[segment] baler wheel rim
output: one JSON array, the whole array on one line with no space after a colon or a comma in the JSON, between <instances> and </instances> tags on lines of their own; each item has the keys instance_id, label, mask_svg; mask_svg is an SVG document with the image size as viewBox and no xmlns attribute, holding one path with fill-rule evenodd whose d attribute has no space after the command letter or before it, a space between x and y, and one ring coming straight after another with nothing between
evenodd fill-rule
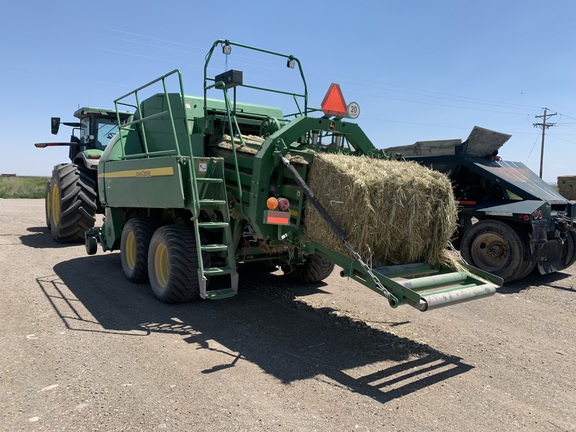
<instances>
[{"instance_id":1,"label":"baler wheel rim","mask_svg":"<svg viewBox=\"0 0 576 432\"><path fill-rule=\"evenodd\" d=\"M170 271L170 267L167 248L165 243L160 242L157 246L154 252L154 268L158 284L163 288L167 288Z\"/></svg>"}]
</instances>

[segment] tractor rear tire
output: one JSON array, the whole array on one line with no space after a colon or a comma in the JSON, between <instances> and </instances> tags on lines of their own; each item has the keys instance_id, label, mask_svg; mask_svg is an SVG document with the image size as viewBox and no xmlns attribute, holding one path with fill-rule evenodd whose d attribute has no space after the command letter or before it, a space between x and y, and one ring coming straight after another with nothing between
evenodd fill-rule
<instances>
[{"instance_id":1,"label":"tractor rear tire","mask_svg":"<svg viewBox=\"0 0 576 432\"><path fill-rule=\"evenodd\" d=\"M198 274L198 261L195 232L193 227L182 225L167 225L157 229L151 238L148 255L148 269L150 284L154 294L158 299L166 303L180 303L190 301L199 298L200 288Z\"/></svg>"},{"instance_id":2,"label":"tractor rear tire","mask_svg":"<svg viewBox=\"0 0 576 432\"><path fill-rule=\"evenodd\" d=\"M307 256L305 263L295 266L282 268L285 274L294 282L307 284L319 282L328 277L332 272L334 268L334 263L316 254L312 254Z\"/></svg>"},{"instance_id":3,"label":"tractor rear tire","mask_svg":"<svg viewBox=\"0 0 576 432\"><path fill-rule=\"evenodd\" d=\"M120 251L122 268L125 276L130 281L136 283L141 283L148 282L148 251L151 239L158 225L152 218L131 218L125 225L122 232Z\"/></svg>"},{"instance_id":4,"label":"tractor rear tire","mask_svg":"<svg viewBox=\"0 0 576 432\"><path fill-rule=\"evenodd\" d=\"M530 261L530 248L522 239L516 229L505 223L494 220L483 220L478 222L465 232L463 236L460 251L464 259L470 264L500 277L507 283L517 279L529 270L526 261Z\"/></svg>"},{"instance_id":5,"label":"tractor rear tire","mask_svg":"<svg viewBox=\"0 0 576 432\"><path fill-rule=\"evenodd\" d=\"M64 243L71 242L84 242L84 232L94 226L96 207L96 182L94 176L87 168L73 164L62 164L54 167L50 184L50 219L52 236L56 241Z\"/></svg>"},{"instance_id":6,"label":"tractor rear tire","mask_svg":"<svg viewBox=\"0 0 576 432\"><path fill-rule=\"evenodd\" d=\"M45 194L45 219L47 228L50 229L51 227L51 188L50 181L47 181L46 185Z\"/></svg>"}]
</instances>

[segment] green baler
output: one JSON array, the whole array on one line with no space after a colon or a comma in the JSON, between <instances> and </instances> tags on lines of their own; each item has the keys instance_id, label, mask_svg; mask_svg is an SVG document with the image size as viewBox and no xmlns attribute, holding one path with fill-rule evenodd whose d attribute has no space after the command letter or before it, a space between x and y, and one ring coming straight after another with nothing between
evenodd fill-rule
<instances>
[{"instance_id":1,"label":"green baler","mask_svg":"<svg viewBox=\"0 0 576 432\"><path fill-rule=\"evenodd\" d=\"M280 267L296 281L312 283L327 278L336 264L342 268L341 275L355 280L386 297L392 307L406 303L423 310L492 295L502 279L467 266L461 271L418 263L407 264L379 263L368 266L347 242L344 234L321 206L306 183L309 165L313 162L314 151L330 151L376 157L386 157L370 141L357 124L343 120L344 113L329 113L319 117L310 116L315 110L308 108L307 87L299 60L293 56L266 51L218 39L206 57L203 97L185 96L180 71L173 71L115 100L117 110L132 110L134 114L108 146L98 167L98 186L105 213L104 226L86 232L86 247L89 254L96 253L98 242L105 251L120 249L124 273L131 282L149 281L156 296L164 302L181 302L198 298L219 299L236 295L238 287L238 265L250 265L254 268ZM299 66L304 91L292 93L243 84L242 72L234 70L212 77L206 72L214 51L220 45L227 56L233 47L284 57L289 67ZM302 230L306 201L316 207L349 251L345 256L317 242L307 241ZM292 97L296 102L297 112L286 116L277 108L236 102L240 86ZM208 92L221 92L222 99L208 98ZM176 84L179 92L168 92L169 83ZM145 98L141 97L156 88L162 91Z\"/></svg>"}]
</instances>

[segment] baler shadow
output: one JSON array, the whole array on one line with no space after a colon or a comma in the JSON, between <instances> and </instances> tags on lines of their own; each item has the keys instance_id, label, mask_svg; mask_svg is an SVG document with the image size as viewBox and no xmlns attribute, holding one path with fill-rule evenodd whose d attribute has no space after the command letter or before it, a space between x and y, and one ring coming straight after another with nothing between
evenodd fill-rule
<instances>
[{"instance_id":1,"label":"baler shadow","mask_svg":"<svg viewBox=\"0 0 576 432\"><path fill-rule=\"evenodd\" d=\"M201 301L180 305L168 305L158 302L152 295L148 286L129 283L123 278L118 253L69 260L55 266L55 275L38 279L38 284L66 326L71 330L113 333L141 337L154 333L181 334L185 341L198 349L211 350L221 355L221 360L202 372L207 374L234 367L239 360L252 362L284 383L315 378L369 397L384 403L466 372L473 368L457 357L450 356L406 338L372 328L358 326L348 318L336 314L329 308L317 309L299 304L288 296L272 294L273 290L282 290L290 286L275 274L245 275L241 279L240 294L232 299L215 302ZM100 276L87 278L87 274Z\"/></svg>"}]
</instances>

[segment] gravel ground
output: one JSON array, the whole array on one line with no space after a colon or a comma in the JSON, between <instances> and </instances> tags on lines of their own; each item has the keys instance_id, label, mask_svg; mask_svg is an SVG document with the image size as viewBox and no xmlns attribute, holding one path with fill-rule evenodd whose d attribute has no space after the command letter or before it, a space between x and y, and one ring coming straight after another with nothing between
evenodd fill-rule
<instances>
[{"instance_id":1,"label":"gravel ground","mask_svg":"<svg viewBox=\"0 0 576 432\"><path fill-rule=\"evenodd\" d=\"M155 300L148 286L129 283L123 278L118 252L86 256L84 246L54 244L44 224L43 200L0 200L0 405L0 430L11 431L413 431L576 431L576 368L574 364L576 332L575 267L555 275L536 276L505 286L491 298L423 313L406 306L391 310L384 298L335 273L323 283L303 288L289 285L280 274L241 274L239 296L216 302L203 301L181 305L166 305Z\"/></svg>"}]
</instances>

